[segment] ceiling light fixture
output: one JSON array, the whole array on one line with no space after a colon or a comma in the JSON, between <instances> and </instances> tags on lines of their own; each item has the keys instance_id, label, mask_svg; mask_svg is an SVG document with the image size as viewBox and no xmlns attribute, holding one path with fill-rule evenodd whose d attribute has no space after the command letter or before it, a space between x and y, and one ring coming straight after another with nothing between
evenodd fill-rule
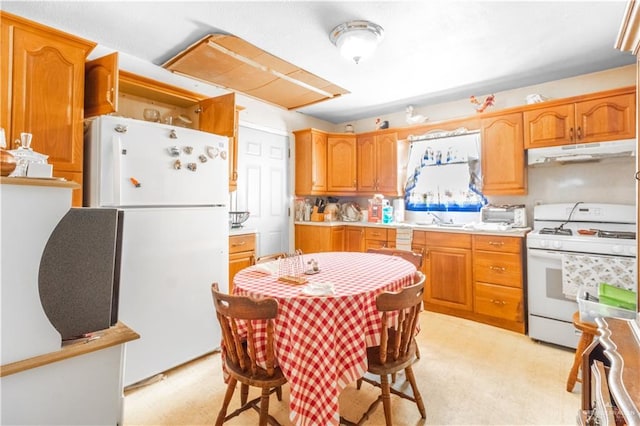
<instances>
[{"instance_id":1,"label":"ceiling light fixture","mask_svg":"<svg viewBox=\"0 0 640 426\"><path fill-rule=\"evenodd\" d=\"M336 45L342 55L358 64L360 60L372 54L383 37L384 31L382 27L374 23L363 20L355 20L346 22L335 27L330 34L330 39L333 44Z\"/></svg>"}]
</instances>

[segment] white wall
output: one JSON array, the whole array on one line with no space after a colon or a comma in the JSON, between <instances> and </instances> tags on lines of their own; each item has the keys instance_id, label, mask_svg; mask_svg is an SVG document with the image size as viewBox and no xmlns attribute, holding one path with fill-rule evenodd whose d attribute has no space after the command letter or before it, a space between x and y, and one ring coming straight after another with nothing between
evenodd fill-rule
<instances>
[{"instance_id":1,"label":"white wall","mask_svg":"<svg viewBox=\"0 0 640 426\"><path fill-rule=\"evenodd\" d=\"M632 86L636 84L636 65L630 65L603 71L549 82L508 91L494 93L495 97L495 105L488 108L487 112L496 111L506 108L526 105L525 97L530 94L540 94L550 99L563 98L627 86ZM414 106L414 115L425 115L430 123L449 119L466 117L476 114L475 110L468 97L457 101L432 105ZM389 121L390 127L406 127L405 110L390 113L379 118ZM356 132L362 132L374 130L376 116L348 123L353 124ZM336 124L334 131L342 131L347 123ZM489 94L475 93L469 93L482 100Z\"/></svg>"}]
</instances>

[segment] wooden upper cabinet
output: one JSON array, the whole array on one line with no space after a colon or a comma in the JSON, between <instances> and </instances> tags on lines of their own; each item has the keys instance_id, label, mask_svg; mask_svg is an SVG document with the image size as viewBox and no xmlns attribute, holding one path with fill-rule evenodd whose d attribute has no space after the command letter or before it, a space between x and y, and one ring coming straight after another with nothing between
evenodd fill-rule
<instances>
[{"instance_id":1,"label":"wooden upper cabinet","mask_svg":"<svg viewBox=\"0 0 640 426\"><path fill-rule=\"evenodd\" d=\"M636 109L635 102L635 91L622 89L606 92L594 98L589 95L578 98L572 98L573 102L561 103L556 102L552 105L523 111L525 130L524 135L525 149L539 147L563 145L578 143L586 143L635 138Z\"/></svg>"},{"instance_id":2,"label":"wooden upper cabinet","mask_svg":"<svg viewBox=\"0 0 640 426\"><path fill-rule=\"evenodd\" d=\"M243 108L237 105L235 93L228 94L203 100L199 102L199 107L197 110L199 114L199 130L220 135L229 137L228 153L229 171L229 192L237 190L238 168L238 135L239 113Z\"/></svg>"},{"instance_id":3,"label":"wooden upper cabinet","mask_svg":"<svg viewBox=\"0 0 640 426\"><path fill-rule=\"evenodd\" d=\"M482 159L483 185L482 192L487 195L500 194L526 194L527 188L527 179L523 132L523 118L521 112L483 119L481 124L482 132Z\"/></svg>"},{"instance_id":4,"label":"wooden upper cabinet","mask_svg":"<svg viewBox=\"0 0 640 426\"><path fill-rule=\"evenodd\" d=\"M636 108L635 103L635 93L631 93L588 101L580 102L576 104L577 131L577 137L576 142L582 143L635 138L636 134L635 123Z\"/></svg>"},{"instance_id":5,"label":"wooden upper cabinet","mask_svg":"<svg viewBox=\"0 0 640 426\"><path fill-rule=\"evenodd\" d=\"M118 54L115 53L87 62L85 66L85 95L84 104L86 117L91 117L109 114L118 110Z\"/></svg>"},{"instance_id":6,"label":"wooden upper cabinet","mask_svg":"<svg viewBox=\"0 0 640 426\"><path fill-rule=\"evenodd\" d=\"M573 143L573 134L575 110L574 104L565 104L534 110L524 112L525 134L524 132L525 148L531 148L569 144Z\"/></svg>"},{"instance_id":7,"label":"wooden upper cabinet","mask_svg":"<svg viewBox=\"0 0 640 426\"><path fill-rule=\"evenodd\" d=\"M357 187L358 191L365 192L374 193L376 189L376 180L377 176L376 169L376 164L375 135L371 134L368 134L357 137Z\"/></svg>"},{"instance_id":8,"label":"wooden upper cabinet","mask_svg":"<svg viewBox=\"0 0 640 426\"><path fill-rule=\"evenodd\" d=\"M398 169L398 142L396 133L386 133L376 136L376 154L375 158L376 162L377 187L376 190L382 194L397 195L403 195L402 189L404 182L399 182Z\"/></svg>"},{"instance_id":9,"label":"wooden upper cabinet","mask_svg":"<svg viewBox=\"0 0 640 426\"><path fill-rule=\"evenodd\" d=\"M326 133L313 129L308 129L293 132L295 136L295 195L322 195L326 193L327 189L327 149L328 137Z\"/></svg>"},{"instance_id":10,"label":"wooden upper cabinet","mask_svg":"<svg viewBox=\"0 0 640 426\"><path fill-rule=\"evenodd\" d=\"M244 109L236 104L235 92L212 98L119 69L117 52L87 62L85 68L85 85L84 102L86 118L118 112L130 118L143 119L144 108L153 108L165 115L164 119L183 114L193 119L193 127L199 130L227 137L229 138L228 152L229 168L229 191L234 191L237 187L237 134L239 111Z\"/></svg>"},{"instance_id":11,"label":"wooden upper cabinet","mask_svg":"<svg viewBox=\"0 0 640 426\"><path fill-rule=\"evenodd\" d=\"M355 135L329 135L327 139L327 192L333 194L345 194L354 193L357 189L357 156L356 139Z\"/></svg>"},{"instance_id":12,"label":"wooden upper cabinet","mask_svg":"<svg viewBox=\"0 0 640 426\"><path fill-rule=\"evenodd\" d=\"M229 93L229 94L207 99L200 101L198 105L199 121L199 126L200 130L229 137L235 137L237 134L236 106L235 93Z\"/></svg>"},{"instance_id":13,"label":"wooden upper cabinet","mask_svg":"<svg viewBox=\"0 0 640 426\"><path fill-rule=\"evenodd\" d=\"M72 177L77 183L82 184L83 158L83 113L84 67L86 57L97 44L37 23L0 11L1 31L1 103L1 126L5 129L8 149L16 148L13 142L20 139L20 133L27 132L33 134L31 146L34 151L48 155L48 162L53 165L53 176ZM73 206L82 206L82 190L73 190Z\"/></svg>"},{"instance_id":14,"label":"wooden upper cabinet","mask_svg":"<svg viewBox=\"0 0 640 426\"><path fill-rule=\"evenodd\" d=\"M404 181L406 177L406 166L408 147L408 141L398 141L396 132L379 134L365 134L357 136L358 160L358 191L366 193L379 193L391 196L403 196Z\"/></svg>"}]
</instances>

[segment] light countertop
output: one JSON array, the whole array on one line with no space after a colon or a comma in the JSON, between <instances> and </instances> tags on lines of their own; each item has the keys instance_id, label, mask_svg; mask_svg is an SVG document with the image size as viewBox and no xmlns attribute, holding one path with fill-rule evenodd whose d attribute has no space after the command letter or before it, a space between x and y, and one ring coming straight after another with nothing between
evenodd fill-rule
<instances>
[{"instance_id":1,"label":"light countertop","mask_svg":"<svg viewBox=\"0 0 640 426\"><path fill-rule=\"evenodd\" d=\"M479 229L471 226L467 227L449 226L441 226L434 224L393 223L358 222L332 221L321 222L303 221L296 221L294 225L304 225L328 227L341 226L376 227L400 229L405 228L411 228L412 230L442 232L476 234L524 237L532 228L516 228L503 230L485 229Z\"/></svg>"},{"instance_id":2,"label":"light countertop","mask_svg":"<svg viewBox=\"0 0 640 426\"><path fill-rule=\"evenodd\" d=\"M229 235L231 236L249 234L253 234L257 233L257 229L249 227L244 227L240 228L234 228L229 230Z\"/></svg>"}]
</instances>

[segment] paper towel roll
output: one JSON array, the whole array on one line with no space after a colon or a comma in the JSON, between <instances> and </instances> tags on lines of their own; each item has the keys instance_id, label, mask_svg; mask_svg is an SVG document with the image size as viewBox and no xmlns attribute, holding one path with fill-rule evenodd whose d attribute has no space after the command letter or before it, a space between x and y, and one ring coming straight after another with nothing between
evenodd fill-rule
<instances>
[{"instance_id":1,"label":"paper towel roll","mask_svg":"<svg viewBox=\"0 0 640 426\"><path fill-rule=\"evenodd\" d=\"M404 199L400 198L393 200L393 205L395 222L400 222L400 223L405 221L405 208Z\"/></svg>"}]
</instances>

